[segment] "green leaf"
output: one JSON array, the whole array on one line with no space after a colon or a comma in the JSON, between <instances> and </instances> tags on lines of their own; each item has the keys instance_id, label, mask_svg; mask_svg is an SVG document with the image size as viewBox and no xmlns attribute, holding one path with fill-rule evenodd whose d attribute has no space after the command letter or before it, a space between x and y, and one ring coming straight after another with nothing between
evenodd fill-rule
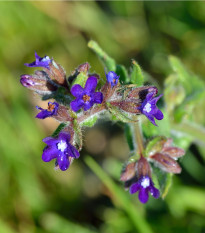
<instances>
[{"instance_id":1,"label":"green leaf","mask_svg":"<svg viewBox=\"0 0 205 233\"><path fill-rule=\"evenodd\" d=\"M116 67L116 71L117 75L120 75L120 80L122 84L125 84L129 82L129 78L127 70L123 65L117 65Z\"/></svg>"},{"instance_id":2,"label":"green leaf","mask_svg":"<svg viewBox=\"0 0 205 233\"><path fill-rule=\"evenodd\" d=\"M98 118L98 116L95 116L88 118L86 121L82 122L81 126L85 126L90 127L94 126L94 125L96 122Z\"/></svg>"},{"instance_id":3,"label":"green leaf","mask_svg":"<svg viewBox=\"0 0 205 233\"><path fill-rule=\"evenodd\" d=\"M64 127L65 129L66 124L65 123L61 123L54 132L53 131L52 137L57 137L60 132Z\"/></svg>"},{"instance_id":4,"label":"green leaf","mask_svg":"<svg viewBox=\"0 0 205 233\"><path fill-rule=\"evenodd\" d=\"M131 83L136 84L138 86L142 86L144 82L144 79L142 71L138 63L134 60L132 60L133 68L132 66L132 71L130 77Z\"/></svg>"},{"instance_id":5,"label":"green leaf","mask_svg":"<svg viewBox=\"0 0 205 233\"><path fill-rule=\"evenodd\" d=\"M116 72L116 64L114 59L112 58L105 52L103 50L95 41L91 40L90 42L89 40L88 47L90 48L95 52L102 62L105 67L106 67L108 71L112 71Z\"/></svg>"}]
</instances>

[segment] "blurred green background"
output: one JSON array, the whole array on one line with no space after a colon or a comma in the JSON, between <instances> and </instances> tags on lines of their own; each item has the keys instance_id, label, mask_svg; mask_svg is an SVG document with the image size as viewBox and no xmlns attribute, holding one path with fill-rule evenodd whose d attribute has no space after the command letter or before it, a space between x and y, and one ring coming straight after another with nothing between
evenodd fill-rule
<instances>
[{"instance_id":1,"label":"blurred green background","mask_svg":"<svg viewBox=\"0 0 205 233\"><path fill-rule=\"evenodd\" d=\"M0 2L0 144L0 233L47 233L88 233L109 233L154 232L163 233L176 232L201 233L205 232L205 146L203 142L192 143L185 157L180 160L183 169L182 174L175 176L173 184L165 200L151 198L146 206L140 204L136 195L131 196L123 190L123 186L119 181L120 172L123 163L128 157L128 147L121 128L108 122L104 124L99 123L94 129L85 130L85 145L80 158L74 162L67 172L60 172L53 169L54 163L43 163L41 159L42 150L45 146L41 139L51 134L57 125L52 119L38 120L34 118L36 113L35 105L46 106L39 98L20 85L19 78L21 74L31 74L34 69L26 67L24 63L34 61L34 50L41 56L48 55L52 57L64 67L68 75L80 64L86 61L90 62L92 71L104 75L103 67L96 56L87 46L87 42L91 39L96 40L103 49L119 63L129 67L133 57L143 69L153 77L163 92L164 79L173 72L168 61L168 56L172 54L180 58L186 67L195 73L203 80L205 76L205 2L120 2L116 1L104 2L67 2L63 1L53 2L37 2ZM204 126L204 107L198 113L200 124ZM89 154L95 159L85 158L85 154Z\"/></svg>"}]
</instances>

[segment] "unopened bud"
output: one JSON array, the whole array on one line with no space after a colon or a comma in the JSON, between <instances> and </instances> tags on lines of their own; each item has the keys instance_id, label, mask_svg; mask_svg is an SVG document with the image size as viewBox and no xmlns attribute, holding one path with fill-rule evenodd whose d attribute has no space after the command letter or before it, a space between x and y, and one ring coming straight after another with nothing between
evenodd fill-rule
<instances>
[{"instance_id":1,"label":"unopened bud","mask_svg":"<svg viewBox=\"0 0 205 233\"><path fill-rule=\"evenodd\" d=\"M136 162L134 162L127 164L127 165L123 171L122 171L120 179L122 181L127 181L131 179L135 176L136 170Z\"/></svg>"},{"instance_id":2,"label":"unopened bud","mask_svg":"<svg viewBox=\"0 0 205 233\"><path fill-rule=\"evenodd\" d=\"M51 80L57 84L63 86L67 87L66 76L65 70L64 70L62 66L58 64L53 60L51 60L53 61L49 63L49 69L46 69L45 71Z\"/></svg>"},{"instance_id":3,"label":"unopened bud","mask_svg":"<svg viewBox=\"0 0 205 233\"><path fill-rule=\"evenodd\" d=\"M160 167L162 169L167 172L171 173L175 173L176 174L181 173L181 168L177 162L172 158L168 155L160 153L157 153L152 156L151 155L151 159L153 159Z\"/></svg>"},{"instance_id":4,"label":"unopened bud","mask_svg":"<svg viewBox=\"0 0 205 233\"><path fill-rule=\"evenodd\" d=\"M21 77L20 81L23 86L29 89L37 92L38 93L43 95L50 94L58 89L57 88L57 87L51 84L46 77L47 76L40 75L42 76L34 75L21 75Z\"/></svg>"}]
</instances>

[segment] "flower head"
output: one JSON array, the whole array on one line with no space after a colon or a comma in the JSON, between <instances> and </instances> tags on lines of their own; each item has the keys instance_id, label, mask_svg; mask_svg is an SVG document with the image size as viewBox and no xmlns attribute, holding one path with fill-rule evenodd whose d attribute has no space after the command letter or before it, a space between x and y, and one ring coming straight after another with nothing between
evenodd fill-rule
<instances>
[{"instance_id":1,"label":"flower head","mask_svg":"<svg viewBox=\"0 0 205 233\"><path fill-rule=\"evenodd\" d=\"M109 84L110 83L112 88L113 87L116 85L117 85L118 81L120 76L116 76L118 75L113 71L110 71L106 74L106 78Z\"/></svg>"},{"instance_id":2,"label":"flower head","mask_svg":"<svg viewBox=\"0 0 205 233\"><path fill-rule=\"evenodd\" d=\"M84 108L84 111L86 111L92 107L95 103L100 104L102 103L103 99L103 94L100 92L95 92L95 91L97 84L97 78L96 78L92 76L88 78L84 88L77 84L72 87L71 92L74 97L76 97L76 99L71 102L70 105L72 110L76 112L81 108Z\"/></svg>"},{"instance_id":3,"label":"flower head","mask_svg":"<svg viewBox=\"0 0 205 233\"><path fill-rule=\"evenodd\" d=\"M151 92L146 95L146 97L139 108L138 106L138 108L141 112L143 114L148 118L151 123L157 126L155 122L155 118L158 120L162 120L163 118L164 117L162 112L158 109L156 105L157 101L161 98L162 95L157 96L159 97L154 97L153 99L154 93L155 92Z\"/></svg>"},{"instance_id":4,"label":"flower head","mask_svg":"<svg viewBox=\"0 0 205 233\"><path fill-rule=\"evenodd\" d=\"M63 171L67 170L70 164L70 163L73 159L74 158L79 158L80 155L78 151L74 146L69 143L70 139L70 134L65 132L60 132L58 138L48 137L43 139L43 142L47 144L47 145L44 149L42 156L42 160L45 162L49 162L53 159L56 159L57 164L58 164L60 169Z\"/></svg>"},{"instance_id":5,"label":"flower head","mask_svg":"<svg viewBox=\"0 0 205 233\"><path fill-rule=\"evenodd\" d=\"M41 58L40 55L39 57L35 51L35 56L36 60L34 62L30 63L25 63L24 65L28 66L29 67L43 67L49 69L49 65L51 61L52 60L48 57L50 56L45 56Z\"/></svg>"},{"instance_id":6,"label":"flower head","mask_svg":"<svg viewBox=\"0 0 205 233\"><path fill-rule=\"evenodd\" d=\"M36 116L36 118L43 119L48 118L46 117L50 117L54 115L57 115L57 113L59 105L57 102L48 102L48 109L44 109L38 106L35 107L40 110L41 110Z\"/></svg>"},{"instance_id":7,"label":"flower head","mask_svg":"<svg viewBox=\"0 0 205 233\"><path fill-rule=\"evenodd\" d=\"M159 190L156 188L155 188L151 178L147 175L145 176L141 176L137 182L132 184L130 188L130 194L133 194L139 191L139 193L138 197L141 203L145 204L148 201L149 197L149 193L155 198L159 198L160 194Z\"/></svg>"}]
</instances>

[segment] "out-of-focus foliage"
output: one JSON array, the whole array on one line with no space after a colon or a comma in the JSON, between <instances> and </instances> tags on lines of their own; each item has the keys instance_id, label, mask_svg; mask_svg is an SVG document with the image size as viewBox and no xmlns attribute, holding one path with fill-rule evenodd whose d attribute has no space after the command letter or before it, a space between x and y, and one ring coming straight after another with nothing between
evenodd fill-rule
<instances>
[{"instance_id":1,"label":"out-of-focus foliage","mask_svg":"<svg viewBox=\"0 0 205 233\"><path fill-rule=\"evenodd\" d=\"M205 175L204 115L205 103L204 99L205 55L205 7L204 2L65 2L0 2L0 111L0 179L0 232L8 233L21 232L56 232L101 232L105 233L146 232L203 232L205 228ZM41 139L50 134L56 127L56 123L51 120L38 121L34 118L35 114L34 105L44 105L37 97L33 96L19 84L19 76L24 73L32 72L22 64L33 61L35 49L40 56L49 55L65 67L68 74L81 63L89 61L94 71L104 76L104 70L96 56L86 45L89 39L95 40L119 64L129 67L134 58L144 71L145 81L157 85L164 92L165 108L167 113L157 129L147 121L143 121L145 136L161 134L174 137L175 144L187 150L185 157L180 160L183 169L181 175L174 176L174 181L169 193L164 201L152 199L146 207L140 204L135 195L130 196L118 181L123 160L128 158L128 148L120 126L108 124L104 125L99 124L92 130L85 132L85 147L80 159L76 161L67 172L57 172L52 169L53 165L41 162L41 153L44 146ZM83 158L86 152L94 156L94 161L89 157ZM124 66L117 66L118 71L125 72ZM101 183L93 172L94 171L102 182ZM98 166L95 161L100 164L102 168Z\"/></svg>"}]
</instances>

